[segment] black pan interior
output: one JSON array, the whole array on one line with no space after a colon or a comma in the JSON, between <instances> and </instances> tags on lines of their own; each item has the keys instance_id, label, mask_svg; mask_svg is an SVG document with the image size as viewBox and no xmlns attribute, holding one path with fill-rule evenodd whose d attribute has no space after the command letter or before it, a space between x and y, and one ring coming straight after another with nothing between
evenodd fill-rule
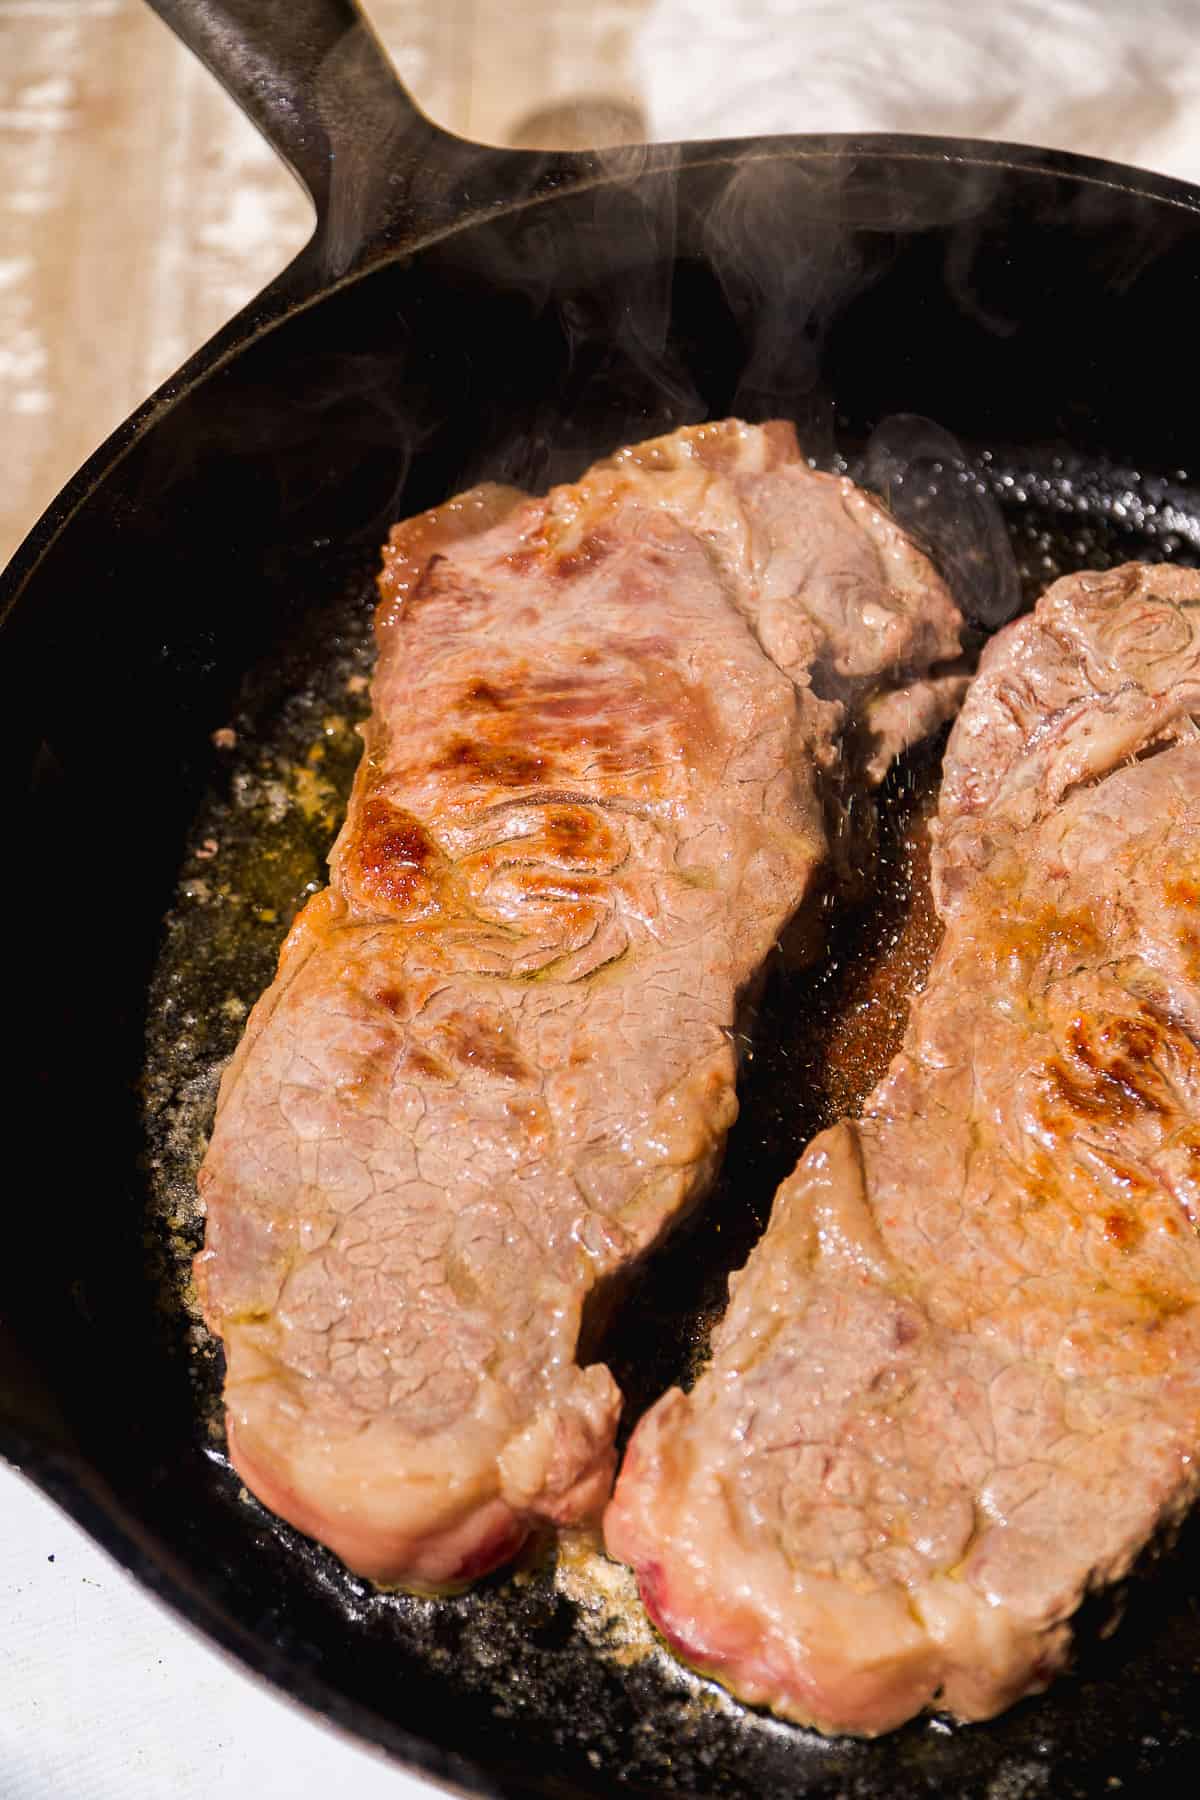
<instances>
[{"instance_id":1,"label":"black pan interior","mask_svg":"<svg viewBox=\"0 0 1200 1800\"><path fill-rule=\"evenodd\" d=\"M923 414L967 444L1005 516L1028 598L1055 572L1135 558L1195 560L1200 552L1200 486L1192 437L1199 383L1188 343L1200 273L1200 235L1188 206L1027 168L859 158L856 172L783 154L708 161L532 207L380 268L295 316L209 376L129 450L50 545L5 622L8 765L22 877L9 879L9 1034L20 1049L0 1290L0 1394L12 1444L40 1480L207 1629L288 1688L386 1747L474 1790L515 1795L1063 1796L1148 1792L1200 1771L1191 1687L1200 1659L1200 1537L1193 1529L1133 1588L1125 1626L1109 1641L1086 1621L1078 1671L994 1724L963 1731L925 1720L875 1745L831 1741L750 1714L656 1656L626 1659L603 1648L603 1622L556 1582L549 1549L459 1600L378 1595L244 1497L224 1463L214 1407L218 1369L179 1292L197 1227L189 1191L218 1068L321 861L353 763L376 549L387 523L483 476L543 487L618 444L709 415L792 416L817 460L854 467L870 432L889 414ZM646 1273L605 1349L635 1411L691 1365L701 1322L762 1225L772 1190L815 1127L860 1094L886 1042L856 1039L853 1020L920 887L918 815L937 768L931 752L902 768L885 793L878 855L862 903L843 911L816 966L780 952L760 1002L742 1078L743 1110L714 1201ZM929 943L917 916L898 960L913 975Z\"/></svg>"}]
</instances>

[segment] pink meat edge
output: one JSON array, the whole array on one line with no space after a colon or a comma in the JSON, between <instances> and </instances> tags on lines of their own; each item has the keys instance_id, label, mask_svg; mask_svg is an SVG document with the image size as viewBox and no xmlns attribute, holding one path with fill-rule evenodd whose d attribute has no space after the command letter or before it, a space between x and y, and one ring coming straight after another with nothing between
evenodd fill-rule
<instances>
[{"instance_id":1,"label":"pink meat edge","mask_svg":"<svg viewBox=\"0 0 1200 1800\"><path fill-rule=\"evenodd\" d=\"M817 1681L787 1646L772 1638L751 1610L725 1601L705 1583L697 1584L685 1559L664 1557L661 1540L646 1548L637 1515L645 1510L645 1474L640 1468L643 1435L653 1438L658 1409L671 1397L666 1396L634 1432L602 1527L608 1555L632 1568L648 1618L673 1655L703 1678L713 1680L738 1700L827 1735L872 1738L890 1732L936 1703L944 1673L942 1651L932 1642L912 1657L902 1680L893 1661L878 1673L844 1664L839 1674L826 1658L826 1673Z\"/></svg>"},{"instance_id":2,"label":"pink meat edge","mask_svg":"<svg viewBox=\"0 0 1200 1800\"><path fill-rule=\"evenodd\" d=\"M517 1555L531 1533L531 1522L495 1496L451 1524L414 1542L413 1537L365 1527L359 1522L340 1527L337 1521L308 1503L266 1459L259 1461L227 1416L227 1436L231 1463L249 1490L275 1515L332 1550L348 1568L381 1587L399 1587L417 1594L432 1596L456 1593Z\"/></svg>"}]
</instances>

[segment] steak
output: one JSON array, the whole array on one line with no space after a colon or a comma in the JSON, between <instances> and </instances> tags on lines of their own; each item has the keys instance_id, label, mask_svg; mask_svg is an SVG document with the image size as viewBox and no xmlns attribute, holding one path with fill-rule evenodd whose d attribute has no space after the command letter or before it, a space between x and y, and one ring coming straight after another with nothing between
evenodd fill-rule
<instances>
[{"instance_id":1,"label":"steak","mask_svg":"<svg viewBox=\"0 0 1200 1800\"><path fill-rule=\"evenodd\" d=\"M738 996L825 864L837 781L867 784L905 739L903 694L917 730L956 704L962 682L936 668L957 652L959 616L939 577L870 498L802 461L790 427L725 422L628 449L543 499L484 488L392 530L382 577L373 709L346 822L331 853L331 884L301 911L225 1076L201 1179L208 1226L196 1273L206 1321L224 1339L229 1453L249 1489L371 1579L429 1592L462 1584L511 1555L534 1524L596 1517L611 1487L619 1393L606 1367L576 1360L625 1270L710 1182L735 1111L733 1030Z\"/></svg>"},{"instance_id":2,"label":"steak","mask_svg":"<svg viewBox=\"0 0 1200 1800\"><path fill-rule=\"evenodd\" d=\"M931 870L944 936L898 1055L860 1117L818 1135L778 1194L766 1234L739 1275L708 1366L691 1393L667 1392L636 1429L604 1524L610 1553L634 1566L648 1611L677 1653L748 1700L827 1731L876 1734L935 1704L966 1720L986 1718L1047 1683L1069 1654L1071 1616L1087 1592L1122 1578L1157 1528L1179 1521L1196 1491L1200 1452L1200 642L1200 574L1162 566L1066 577L989 645L948 745Z\"/></svg>"}]
</instances>

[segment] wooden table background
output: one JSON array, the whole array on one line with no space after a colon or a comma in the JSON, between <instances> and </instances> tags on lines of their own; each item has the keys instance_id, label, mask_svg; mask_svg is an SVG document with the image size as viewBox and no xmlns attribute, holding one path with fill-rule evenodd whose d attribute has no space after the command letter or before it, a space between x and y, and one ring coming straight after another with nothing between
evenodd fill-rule
<instances>
[{"instance_id":1,"label":"wooden table background","mask_svg":"<svg viewBox=\"0 0 1200 1800\"><path fill-rule=\"evenodd\" d=\"M967 6L960 0L544 0L361 0L398 68L426 112L456 132L487 143L564 141L555 128L537 137L519 126L570 98L606 96L642 110L648 137L735 135L772 131L915 130L1010 138L1112 157L1200 181L1200 43L1196 0L1010 0L1002 7ZM311 228L307 199L208 74L139 0L0 0L0 566L83 458L151 391L286 263Z\"/></svg>"},{"instance_id":2,"label":"wooden table background","mask_svg":"<svg viewBox=\"0 0 1200 1800\"><path fill-rule=\"evenodd\" d=\"M0 567L72 472L124 417L291 258L311 229L311 208L292 178L203 68L139 0L0 0ZM602 92L630 98L630 37L649 0L516 0L516 9L500 0L366 0L372 22L420 103L440 124L481 141L505 143L528 114L573 95Z\"/></svg>"}]
</instances>

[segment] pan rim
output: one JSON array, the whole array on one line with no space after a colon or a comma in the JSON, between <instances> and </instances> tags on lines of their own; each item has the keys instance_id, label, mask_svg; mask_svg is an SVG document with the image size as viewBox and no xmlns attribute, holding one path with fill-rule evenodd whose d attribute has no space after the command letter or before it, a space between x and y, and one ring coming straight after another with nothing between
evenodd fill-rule
<instances>
[{"instance_id":1,"label":"pan rim","mask_svg":"<svg viewBox=\"0 0 1200 1800\"><path fill-rule=\"evenodd\" d=\"M92 1491L76 1471L69 1452L57 1452L22 1463L11 1454L0 1425L0 1459L64 1513L137 1582L138 1589L223 1658L278 1697L344 1736L349 1743L434 1782L444 1793L466 1800L496 1796L500 1791L486 1771L467 1758L365 1706L232 1619L211 1601L199 1580L175 1569L171 1552L130 1516L114 1494ZM104 1485L92 1480L92 1490Z\"/></svg>"},{"instance_id":2,"label":"pan rim","mask_svg":"<svg viewBox=\"0 0 1200 1800\"><path fill-rule=\"evenodd\" d=\"M1104 159L1009 141L880 132L876 134L808 134L688 141L622 148L623 157L645 154L645 161L632 178L598 151L548 157L536 152L495 151L457 138L454 143L489 156L543 164L552 177L556 165L564 177L504 203L481 206L446 225L395 243L381 242L378 254L365 253L343 274L330 280L312 266L321 235L319 222L298 255L113 430L48 504L0 573L0 634L46 553L105 479L145 435L205 380L231 365L240 354L291 320L396 261L404 260L494 220L608 186L619 186L676 170L712 168L733 162L876 159L915 165L931 163L1062 180L1155 203L1200 217L1200 185Z\"/></svg>"}]
</instances>

